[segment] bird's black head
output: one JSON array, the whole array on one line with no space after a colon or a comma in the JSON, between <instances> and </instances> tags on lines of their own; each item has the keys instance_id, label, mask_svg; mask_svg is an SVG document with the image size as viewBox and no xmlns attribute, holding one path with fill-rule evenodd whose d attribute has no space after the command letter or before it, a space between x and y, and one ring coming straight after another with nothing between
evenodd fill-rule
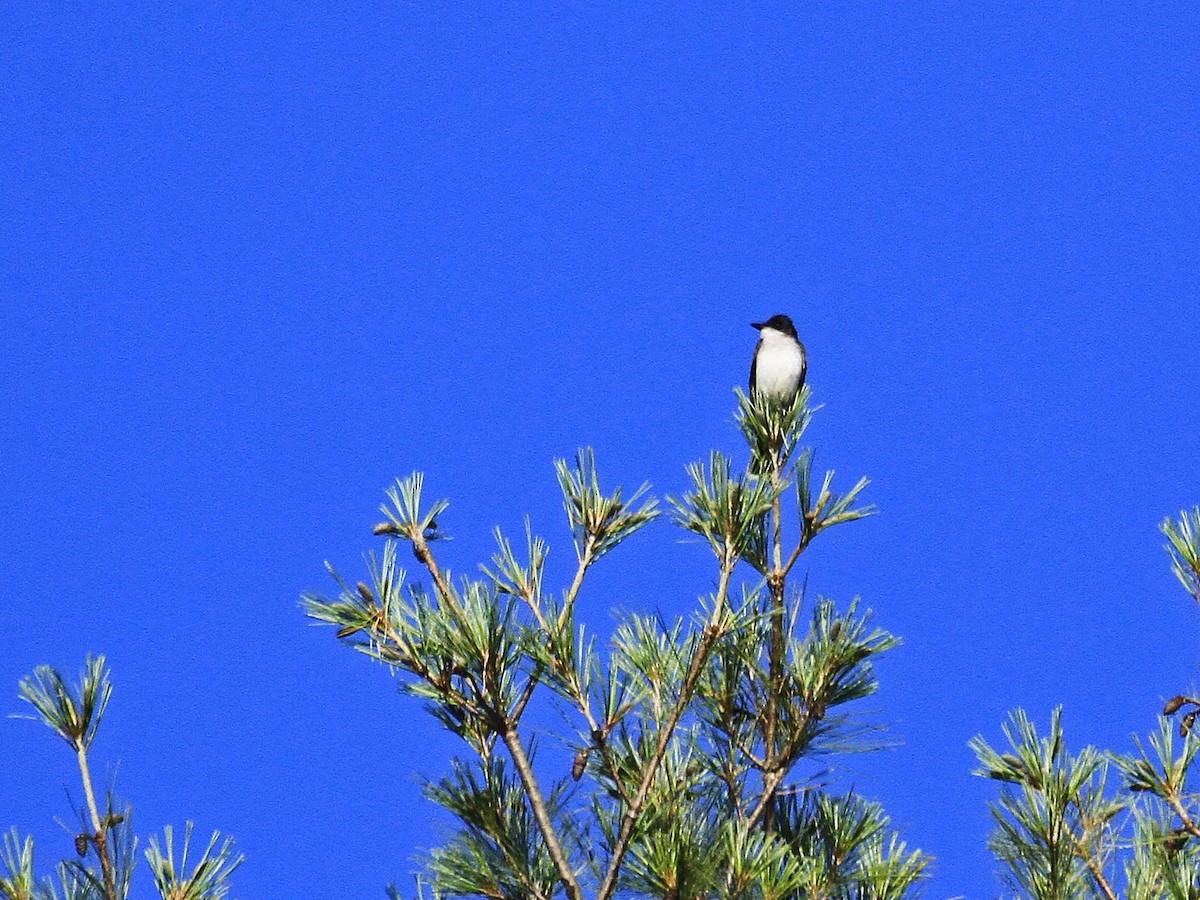
<instances>
[{"instance_id":1,"label":"bird's black head","mask_svg":"<svg viewBox=\"0 0 1200 900\"><path fill-rule=\"evenodd\" d=\"M761 330L765 328L769 328L786 334L794 338L798 338L797 332L790 318L786 315L780 314L776 314L764 322L758 323L752 323L752 327Z\"/></svg>"}]
</instances>

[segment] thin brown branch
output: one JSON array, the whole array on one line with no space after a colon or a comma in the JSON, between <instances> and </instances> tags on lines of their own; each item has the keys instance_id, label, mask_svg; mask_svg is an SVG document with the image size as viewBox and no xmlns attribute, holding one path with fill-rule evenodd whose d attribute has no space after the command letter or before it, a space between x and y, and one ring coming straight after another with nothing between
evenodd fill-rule
<instances>
[{"instance_id":1,"label":"thin brown branch","mask_svg":"<svg viewBox=\"0 0 1200 900\"><path fill-rule=\"evenodd\" d=\"M772 799L775 795L786 774L786 769L777 769L769 773L764 774L764 789L756 805L749 815L747 821L747 828L754 828L765 814Z\"/></svg>"},{"instance_id":2,"label":"thin brown branch","mask_svg":"<svg viewBox=\"0 0 1200 900\"><path fill-rule=\"evenodd\" d=\"M522 595L522 599L530 609L539 627L544 631L549 632L550 626L538 603L530 596L526 596Z\"/></svg>"},{"instance_id":3,"label":"thin brown branch","mask_svg":"<svg viewBox=\"0 0 1200 900\"><path fill-rule=\"evenodd\" d=\"M531 609L541 628L549 634L551 627L561 631L577 598L587 571L595 559L594 554L595 538L589 534L572 583L564 599L564 603L554 626L550 625L533 597L522 597ZM510 719L515 724L520 720L541 677L542 671L538 666L531 673L517 703L514 707ZM554 642L547 640L552 648Z\"/></svg>"},{"instance_id":4,"label":"thin brown branch","mask_svg":"<svg viewBox=\"0 0 1200 900\"><path fill-rule=\"evenodd\" d=\"M107 896L106 900L118 900L114 871L108 849L107 841L108 821L101 819L96 801L87 758L87 751L82 741L75 741L75 747L87 804L93 827L95 829L94 842L100 863L102 875Z\"/></svg>"},{"instance_id":5,"label":"thin brown branch","mask_svg":"<svg viewBox=\"0 0 1200 900\"><path fill-rule=\"evenodd\" d=\"M582 892L556 832L538 782L519 736L517 726L541 678L542 668L535 665L502 731L502 737L520 777L549 853L570 900L582 900ZM542 629L548 633L552 627L558 630L562 629L579 594L586 572L594 561L594 537L589 535L573 581L564 599L563 607L553 625L547 620L533 597L523 597ZM427 564L436 581L440 581L432 555L427 553ZM585 712L594 732L597 728L589 709Z\"/></svg>"},{"instance_id":6,"label":"thin brown branch","mask_svg":"<svg viewBox=\"0 0 1200 900\"><path fill-rule=\"evenodd\" d=\"M449 608L452 615L461 620L465 613L452 593L423 534L415 532L410 535L416 556L426 567L435 583L439 595ZM497 717L489 714L484 690L472 677L469 681L477 702L473 703L458 691L452 692L456 695L453 701L472 714L490 723L490 727L498 730ZM447 680L424 667L412 666L413 671L443 693L448 694L452 689ZM390 626L385 617L381 616L387 635L403 650L408 643ZM416 661L412 654L408 652L409 659Z\"/></svg>"},{"instance_id":7,"label":"thin brown branch","mask_svg":"<svg viewBox=\"0 0 1200 900\"><path fill-rule=\"evenodd\" d=\"M814 714L812 709L806 709L801 722L792 731L792 738L764 763L763 790L757 803L750 815L751 827L763 816L769 813L771 801L778 794L779 789L791 768L791 764L781 762L794 754L802 738L807 731Z\"/></svg>"},{"instance_id":8,"label":"thin brown branch","mask_svg":"<svg viewBox=\"0 0 1200 900\"><path fill-rule=\"evenodd\" d=\"M782 572L782 532L781 501L780 496L777 492L772 505L773 529L773 571ZM778 493L780 487L781 473L777 468L772 477L772 481Z\"/></svg>"},{"instance_id":9,"label":"thin brown branch","mask_svg":"<svg viewBox=\"0 0 1200 900\"><path fill-rule=\"evenodd\" d=\"M1069 832L1075 855L1084 863L1097 886L1108 900L1118 900L1118 895L1105 875L1102 860L1095 851L1094 841L1085 840L1089 830L1086 818L1081 825L1081 834L1076 834L1073 830Z\"/></svg>"},{"instance_id":10,"label":"thin brown branch","mask_svg":"<svg viewBox=\"0 0 1200 900\"><path fill-rule=\"evenodd\" d=\"M754 768L760 771L765 771L767 768L767 761L758 757L748 745L740 738L734 737L733 742L737 748L750 762Z\"/></svg>"},{"instance_id":11,"label":"thin brown branch","mask_svg":"<svg viewBox=\"0 0 1200 900\"><path fill-rule=\"evenodd\" d=\"M1177 793L1173 792L1166 798L1180 819L1185 830L1194 837L1200 838L1200 827L1187 811Z\"/></svg>"},{"instance_id":12,"label":"thin brown branch","mask_svg":"<svg viewBox=\"0 0 1200 900\"><path fill-rule=\"evenodd\" d=\"M593 742L612 775L613 782L621 799L624 803L629 804L630 798L627 786L621 781L615 759L605 737L606 730L595 717L589 699L583 691L582 686L577 683L573 685L576 695L576 702L588 725L593 738Z\"/></svg>"},{"instance_id":13,"label":"thin brown branch","mask_svg":"<svg viewBox=\"0 0 1200 900\"><path fill-rule=\"evenodd\" d=\"M585 543L584 549L579 559L579 564L572 583L566 595L562 609L559 614L558 623L560 628L564 624L572 609L582 586L585 574L595 560L594 554L596 541L594 536L589 534Z\"/></svg>"},{"instance_id":14,"label":"thin brown branch","mask_svg":"<svg viewBox=\"0 0 1200 900\"><path fill-rule=\"evenodd\" d=\"M1118 896L1114 889L1108 880L1104 873L1102 863L1091 854L1087 854L1084 858L1089 871L1097 885L1108 900L1118 900Z\"/></svg>"},{"instance_id":15,"label":"thin brown branch","mask_svg":"<svg viewBox=\"0 0 1200 900\"><path fill-rule=\"evenodd\" d=\"M419 561L426 566L437 588L439 596L452 610L458 616L462 616L462 608L451 592L448 584L442 574L426 538L420 531L414 530L409 536L412 542L414 553Z\"/></svg>"},{"instance_id":16,"label":"thin brown branch","mask_svg":"<svg viewBox=\"0 0 1200 900\"><path fill-rule=\"evenodd\" d=\"M541 664L536 664L528 680L509 716L509 720L515 724L519 721L532 697L535 689L540 680L541 672Z\"/></svg>"},{"instance_id":17,"label":"thin brown branch","mask_svg":"<svg viewBox=\"0 0 1200 900\"><path fill-rule=\"evenodd\" d=\"M784 596L786 576L782 560L782 508L778 491L783 473L777 465L772 474L772 479L777 491L772 507L773 531L773 567L768 577L772 603L771 637L769 649L768 686L767 706L765 711L764 756L769 760L775 757L777 749L778 711L779 696L782 690L783 668L785 651ZM773 821L768 808L765 826L768 831L772 831Z\"/></svg>"},{"instance_id":18,"label":"thin brown branch","mask_svg":"<svg viewBox=\"0 0 1200 900\"><path fill-rule=\"evenodd\" d=\"M510 723L503 731L502 738L512 758L556 870L570 900L582 900L582 892L561 845L542 793L518 733L515 723Z\"/></svg>"},{"instance_id":19,"label":"thin brown branch","mask_svg":"<svg viewBox=\"0 0 1200 900\"><path fill-rule=\"evenodd\" d=\"M373 627L383 638L398 648L404 658L403 662L410 671L439 691L451 702L459 706L472 715L485 721L490 718L484 702L484 695L480 686L471 678L467 679L475 696L475 702L469 699L460 691L455 690L444 673L435 673L417 659L413 649L404 636L394 629L382 611ZM378 644L384 643L376 638Z\"/></svg>"},{"instance_id":20,"label":"thin brown branch","mask_svg":"<svg viewBox=\"0 0 1200 900\"><path fill-rule=\"evenodd\" d=\"M807 526L804 529L804 533L792 551L782 570L785 576L789 574L801 555L810 543L813 532L812 533Z\"/></svg>"},{"instance_id":21,"label":"thin brown branch","mask_svg":"<svg viewBox=\"0 0 1200 900\"><path fill-rule=\"evenodd\" d=\"M595 540L589 535L574 578L565 598L564 605L559 617L559 628L563 626L566 617L576 600L586 573L595 560L594 554ZM592 735L604 735L605 731L593 713L589 698L578 680L578 672L573 670L570 674L576 705L584 716ZM618 770L610 749L602 737L596 744L613 777L613 781L622 800L628 805L630 799L627 788L618 777Z\"/></svg>"},{"instance_id":22,"label":"thin brown branch","mask_svg":"<svg viewBox=\"0 0 1200 900\"><path fill-rule=\"evenodd\" d=\"M671 738L689 703L704 666L720 632L719 622L724 613L730 579L738 558L728 552L723 562L713 611L680 690L674 709L660 733L658 742L633 799L627 806L604 879L596 896L596 900L609 900L616 888L617 878L631 840L633 829L641 813Z\"/></svg>"}]
</instances>

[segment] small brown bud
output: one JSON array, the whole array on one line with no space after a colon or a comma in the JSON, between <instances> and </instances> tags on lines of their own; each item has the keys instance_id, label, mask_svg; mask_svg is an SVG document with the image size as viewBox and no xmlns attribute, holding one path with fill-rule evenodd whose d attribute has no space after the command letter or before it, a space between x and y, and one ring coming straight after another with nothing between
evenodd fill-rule
<instances>
[{"instance_id":1,"label":"small brown bud","mask_svg":"<svg viewBox=\"0 0 1200 900\"><path fill-rule=\"evenodd\" d=\"M1177 695L1167 702L1163 709L1162 716L1170 716L1176 712L1189 701L1185 695Z\"/></svg>"},{"instance_id":2,"label":"small brown bud","mask_svg":"<svg viewBox=\"0 0 1200 900\"><path fill-rule=\"evenodd\" d=\"M1001 755L1000 759L1004 768L991 771L988 776L999 780L1011 783L1020 783L1021 779L1018 773L1025 773L1025 768L1020 759L1016 755L1006 753Z\"/></svg>"},{"instance_id":3,"label":"small brown bud","mask_svg":"<svg viewBox=\"0 0 1200 900\"><path fill-rule=\"evenodd\" d=\"M572 770L572 777L574 781L579 781L584 773L589 756L589 750L585 748L577 752L574 758Z\"/></svg>"},{"instance_id":4,"label":"small brown bud","mask_svg":"<svg viewBox=\"0 0 1200 900\"><path fill-rule=\"evenodd\" d=\"M1184 829L1177 828L1172 830L1168 836L1164 839L1164 847L1169 854L1173 855L1179 852L1186 844L1189 838L1188 832Z\"/></svg>"},{"instance_id":5,"label":"small brown bud","mask_svg":"<svg viewBox=\"0 0 1200 900\"><path fill-rule=\"evenodd\" d=\"M122 823L125 821L125 815L118 813L112 813L107 817L106 824L107 827L113 827Z\"/></svg>"},{"instance_id":6,"label":"small brown bud","mask_svg":"<svg viewBox=\"0 0 1200 900\"><path fill-rule=\"evenodd\" d=\"M1190 732L1200 710L1193 710L1184 716L1180 723L1179 732L1179 737L1187 737Z\"/></svg>"},{"instance_id":7,"label":"small brown bud","mask_svg":"<svg viewBox=\"0 0 1200 900\"><path fill-rule=\"evenodd\" d=\"M91 839L90 835L84 833L77 835L74 841L74 845L76 853L80 857L86 856L88 849L88 844Z\"/></svg>"},{"instance_id":8,"label":"small brown bud","mask_svg":"<svg viewBox=\"0 0 1200 900\"><path fill-rule=\"evenodd\" d=\"M382 522L377 524L373 528L373 534L378 535L398 534L398 530L394 524L390 522Z\"/></svg>"},{"instance_id":9,"label":"small brown bud","mask_svg":"<svg viewBox=\"0 0 1200 900\"><path fill-rule=\"evenodd\" d=\"M362 600L368 603L373 603L375 598L370 588L365 583L360 581L356 586L357 591Z\"/></svg>"}]
</instances>

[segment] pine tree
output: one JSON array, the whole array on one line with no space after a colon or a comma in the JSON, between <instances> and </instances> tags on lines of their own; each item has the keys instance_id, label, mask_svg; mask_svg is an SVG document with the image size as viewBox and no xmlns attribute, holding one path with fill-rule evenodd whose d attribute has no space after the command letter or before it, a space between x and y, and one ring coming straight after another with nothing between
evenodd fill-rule
<instances>
[{"instance_id":1,"label":"pine tree","mask_svg":"<svg viewBox=\"0 0 1200 900\"><path fill-rule=\"evenodd\" d=\"M302 599L309 616L337 627L337 638L395 670L405 691L421 698L438 721L463 741L463 753L426 793L455 817L459 830L427 860L435 894L519 900L607 900L617 894L666 900L824 898L887 900L909 896L927 868L927 857L904 846L878 803L813 779L802 764L820 754L853 752L871 746L871 726L856 704L876 690L873 657L898 645L855 601L841 608L826 598L807 604L792 575L798 561L817 535L875 512L857 503L866 478L839 497L832 492L832 471L814 486L811 450L799 448L811 415L808 388L791 404L739 394L738 425L751 450L748 466L741 472L719 451L687 468L692 489L669 500L671 518L711 550L716 585L689 619L666 622L651 614L628 613L604 643L587 627L579 609L582 588L597 563L662 513L645 485L631 495L602 489L592 450L555 462L577 560L574 576L560 593L543 583L548 545L527 525L522 553L497 529L497 551L476 577L453 578L434 552L448 502L426 500L421 472L397 481L374 533L386 539L382 551L369 557L369 578L351 585L329 567L341 590L336 596L309 594ZM538 758L526 715L536 696L557 696L574 717L571 772L548 771ZM399 566L402 545L408 545L421 568L413 578Z\"/></svg>"}]
</instances>

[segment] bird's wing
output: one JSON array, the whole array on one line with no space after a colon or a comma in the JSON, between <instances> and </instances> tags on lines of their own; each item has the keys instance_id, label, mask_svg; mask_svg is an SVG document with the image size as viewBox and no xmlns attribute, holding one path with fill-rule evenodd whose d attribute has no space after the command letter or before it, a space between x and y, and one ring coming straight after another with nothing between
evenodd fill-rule
<instances>
[{"instance_id":1,"label":"bird's wing","mask_svg":"<svg viewBox=\"0 0 1200 900\"><path fill-rule=\"evenodd\" d=\"M797 386L797 392L802 389L805 383L807 370L807 353L804 344L798 341L801 353L801 365L798 385Z\"/></svg>"},{"instance_id":2,"label":"bird's wing","mask_svg":"<svg viewBox=\"0 0 1200 900\"><path fill-rule=\"evenodd\" d=\"M762 344L760 339L753 354L749 377L749 395L752 399L755 393L756 371L758 352Z\"/></svg>"}]
</instances>

